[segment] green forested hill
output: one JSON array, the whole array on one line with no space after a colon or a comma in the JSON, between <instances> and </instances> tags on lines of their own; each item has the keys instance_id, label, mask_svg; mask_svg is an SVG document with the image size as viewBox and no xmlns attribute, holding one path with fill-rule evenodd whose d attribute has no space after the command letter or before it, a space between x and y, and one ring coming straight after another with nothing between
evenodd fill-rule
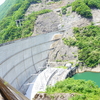
<instances>
[{"instance_id":1,"label":"green forested hill","mask_svg":"<svg viewBox=\"0 0 100 100\"><path fill-rule=\"evenodd\" d=\"M23 0L6 0L0 7L0 20L5 17L8 11L10 10L13 5L20 2L21 4L21 1L25 1Z\"/></svg>"},{"instance_id":2,"label":"green forested hill","mask_svg":"<svg viewBox=\"0 0 100 100\"><path fill-rule=\"evenodd\" d=\"M30 5L32 3L37 3L41 1L39 0L18 0L9 10L6 15L0 22L0 43L3 43L13 40L20 38L27 37L32 35L32 31L34 28L34 23L38 15L41 14L46 13L52 11L50 10L43 10L36 12L34 12L25 18L25 16L24 15L27 9ZM17 19L24 19L26 20L21 23L22 24L24 24L20 27L17 27L16 24L15 20L19 20Z\"/></svg>"},{"instance_id":3,"label":"green forested hill","mask_svg":"<svg viewBox=\"0 0 100 100\"><path fill-rule=\"evenodd\" d=\"M18 8L18 5L22 5L24 1L25 2L28 1L29 3L34 2L36 3L37 2L41 0L6 0L0 7L0 20L2 20L7 14L7 13L11 11L12 8L13 10L14 6L17 6Z\"/></svg>"}]
</instances>

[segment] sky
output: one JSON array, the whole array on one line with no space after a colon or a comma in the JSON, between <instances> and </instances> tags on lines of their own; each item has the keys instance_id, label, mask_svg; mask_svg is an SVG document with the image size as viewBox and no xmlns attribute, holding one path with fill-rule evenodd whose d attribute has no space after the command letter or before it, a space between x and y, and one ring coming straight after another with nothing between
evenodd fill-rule
<instances>
[{"instance_id":1,"label":"sky","mask_svg":"<svg viewBox=\"0 0 100 100\"><path fill-rule=\"evenodd\" d=\"M0 6L3 2L4 3L5 0L0 0Z\"/></svg>"}]
</instances>

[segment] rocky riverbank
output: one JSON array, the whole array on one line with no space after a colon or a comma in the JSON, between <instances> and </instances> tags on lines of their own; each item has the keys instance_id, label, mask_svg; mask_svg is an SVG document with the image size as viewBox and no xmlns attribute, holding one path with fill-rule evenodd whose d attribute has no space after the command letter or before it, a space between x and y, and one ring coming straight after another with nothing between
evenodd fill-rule
<instances>
[{"instance_id":1,"label":"rocky riverbank","mask_svg":"<svg viewBox=\"0 0 100 100\"><path fill-rule=\"evenodd\" d=\"M83 67L79 67L76 71L76 73L89 72L100 72L100 65L98 65L98 66L93 68Z\"/></svg>"}]
</instances>

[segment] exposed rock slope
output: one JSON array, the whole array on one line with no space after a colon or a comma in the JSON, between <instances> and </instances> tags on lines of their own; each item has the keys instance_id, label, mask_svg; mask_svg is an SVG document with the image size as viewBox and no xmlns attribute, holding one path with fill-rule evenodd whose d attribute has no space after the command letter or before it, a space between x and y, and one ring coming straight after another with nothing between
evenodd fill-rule
<instances>
[{"instance_id":1,"label":"exposed rock slope","mask_svg":"<svg viewBox=\"0 0 100 100\"><path fill-rule=\"evenodd\" d=\"M64 15L60 18L61 20L60 22L63 27L64 32L63 33L61 40L60 40L56 43L55 43L52 45L56 48L50 52L48 61L51 67L54 66L61 66L65 65L65 63L69 62L73 62L74 66L77 62L78 58L78 48L76 47L71 47L73 46L70 47L66 45L65 46L62 40L62 38L66 37L65 38L73 37L74 33L73 32L73 28L76 27L81 27L89 25L93 22L96 25L100 25L100 10L94 9L92 9L92 13L93 17L92 19L87 19L82 17L74 12L71 12L71 7L67 8L67 11L71 13L68 16ZM54 45L55 44L57 45Z\"/></svg>"},{"instance_id":2,"label":"exposed rock slope","mask_svg":"<svg viewBox=\"0 0 100 100\"><path fill-rule=\"evenodd\" d=\"M51 32L58 31L58 27L57 27L60 23L58 16L58 15L53 12L49 12L51 13L44 14L39 16L38 17L35 23L34 30L34 34L40 34L47 33Z\"/></svg>"},{"instance_id":3,"label":"exposed rock slope","mask_svg":"<svg viewBox=\"0 0 100 100\"><path fill-rule=\"evenodd\" d=\"M63 43L62 38L66 37L65 38L73 37L74 33L73 35L73 28L76 27L80 27L85 26L91 23L91 20L89 20L85 18L82 18L79 14L78 16L75 12L71 12L73 13L70 13L70 15L66 17L65 15L61 17L61 24L63 27L64 32L62 33L63 35L61 39L61 40L59 40L57 44L53 46L55 46L55 49L50 52L49 58L48 62L49 61L50 66L60 66L62 65L62 67L65 63L70 62L74 62L72 63L76 64L76 62L78 59L78 48L76 47L70 47L66 45Z\"/></svg>"},{"instance_id":4,"label":"exposed rock slope","mask_svg":"<svg viewBox=\"0 0 100 100\"><path fill-rule=\"evenodd\" d=\"M35 11L39 10L44 9L44 8L53 10L54 11L47 14L41 15L37 18L37 19L35 23L34 32L36 34L41 34L51 32L57 31L60 31L62 35L61 39L53 44L51 45L56 48L55 49L51 51L49 55L48 62L49 63L51 67L57 66L61 66L65 65L65 63L69 62L73 62L75 65L78 59L78 48L76 47L70 47L64 44L62 40L63 37L67 38L72 37L74 36L73 29L75 27L81 27L91 24L92 21L95 25L100 25L100 10L94 9L92 11L93 18L89 19L84 18L74 12L72 12L72 8L70 7L67 8L67 14L65 15L60 16L60 13L59 13L55 11L62 6L64 6L69 3L73 2L75 0L62 0L62 1L54 3L55 4L47 5L43 6L42 4L32 4L28 10L27 11L26 16L29 13L33 12L31 11ZM59 30L59 26L60 26L60 30Z\"/></svg>"}]
</instances>

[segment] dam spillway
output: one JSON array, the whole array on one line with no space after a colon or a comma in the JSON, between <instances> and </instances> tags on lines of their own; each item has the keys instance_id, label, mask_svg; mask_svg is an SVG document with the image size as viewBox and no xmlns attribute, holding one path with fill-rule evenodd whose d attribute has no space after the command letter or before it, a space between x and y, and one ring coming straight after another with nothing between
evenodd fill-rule
<instances>
[{"instance_id":1,"label":"dam spillway","mask_svg":"<svg viewBox=\"0 0 100 100\"><path fill-rule=\"evenodd\" d=\"M55 48L50 48L50 45L55 41L59 39L52 39L52 37L56 34L60 34L60 32L50 32L52 33L43 34L36 36L34 36L18 40L6 43L0 45L0 77L2 78L14 87L19 91L23 93L24 95L28 88L28 86L27 85L23 85L32 82L36 76L34 75L35 76L30 75L36 73L40 70L40 66L42 70L42 68L45 67L47 60L49 51Z\"/></svg>"}]
</instances>

